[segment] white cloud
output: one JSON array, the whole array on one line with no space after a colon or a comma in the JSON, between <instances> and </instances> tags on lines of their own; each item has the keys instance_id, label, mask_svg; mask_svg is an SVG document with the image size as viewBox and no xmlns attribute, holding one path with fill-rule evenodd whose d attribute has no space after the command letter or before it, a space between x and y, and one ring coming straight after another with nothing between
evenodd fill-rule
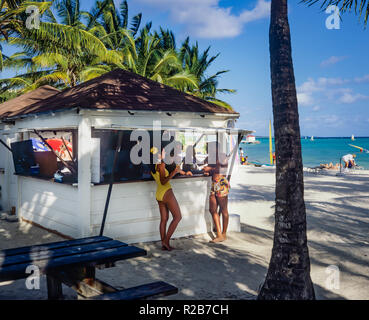
<instances>
[{"instance_id":1,"label":"white cloud","mask_svg":"<svg viewBox=\"0 0 369 320\"><path fill-rule=\"evenodd\" d=\"M318 106L314 106L313 109L313 111L318 111L322 108L321 107L317 105Z\"/></svg>"},{"instance_id":2,"label":"white cloud","mask_svg":"<svg viewBox=\"0 0 369 320\"><path fill-rule=\"evenodd\" d=\"M357 83L362 83L369 82L369 74L367 75L366 75L362 77L358 77L353 80Z\"/></svg>"},{"instance_id":3,"label":"white cloud","mask_svg":"<svg viewBox=\"0 0 369 320\"><path fill-rule=\"evenodd\" d=\"M201 38L226 38L238 36L242 31L245 24L254 21L268 17L270 13L270 1L264 0L257 0L255 7L250 10L244 10L238 15L234 14L231 7L224 8L219 5L220 0L136 0L137 2L164 10L169 12L171 19L177 23L184 25L186 30L191 36L195 36Z\"/></svg>"},{"instance_id":4,"label":"white cloud","mask_svg":"<svg viewBox=\"0 0 369 320\"><path fill-rule=\"evenodd\" d=\"M349 92L347 92L343 94L339 100L341 103L350 104L351 104L357 101L362 100L368 99L369 97L361 94L353 94Z\"/></svg>"},{"instance_id":5,"label":"white cloud","mask_svg":"<svg viewBox=\"0 0 369 320\"><path fill-rule=\"evenodd\" d=\"M298 104L304 106L309 106L313 104L314 104L314 99L311 93L307 92L300 92L302 93L297 93Z\"/></svg>"},{"instance_id":6,"label":"white cloud","mask_svg":"<svg viewBox=\"0 0 369 320\"><path fill-rule=\"evenodd\" d=\"M323 124L323 126L331 128L337 128L342 127L345 123L345 122L342 118L338 116L333 114L334 115L318 114L320 115L309 116L311 117L306 117L302 119L302 123L305 128L311 128L309 129L316 128L321 128Z\"/></svg>"},{"instance_id":7,"label":"white cloud","mask_svg":"<svg viewBox=\"0 0 369 320\"><path fill-rule=\"evenodd\" d=\"M299 105L304 106L316 106L321 100L325 100L337 102L347 104L351 104L356 102L360 100L368 99L369 97L359 93L354 93L352 88L347 87L348 84L354 84L361 83L367 81L367 76L353 79L331 78L322 77L315 80L310 78L301 85L297 87L297 93ZM368 79L369 82L369 76Z\"/></svg>"},{"instance_id":8,"label":"white cloud","mask_svg":"<svg viewBox=\"0 0 369 320\"><path fill-rule=\"evenodd\" d=\"M326 60L322 61L320 65L322 66L320 67L327 67L335 64L346 59L348 57L342 56L332 56Z\"/></svg>"}]
</instances>

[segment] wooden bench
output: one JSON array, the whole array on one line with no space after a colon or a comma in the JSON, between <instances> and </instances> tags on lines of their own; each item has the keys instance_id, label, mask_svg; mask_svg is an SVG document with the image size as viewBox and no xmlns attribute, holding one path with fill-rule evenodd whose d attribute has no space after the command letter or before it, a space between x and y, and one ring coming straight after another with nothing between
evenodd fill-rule
<instances>
[{"instance_id":1,"label":"wooden bench","mask_svg":"<svg viewBox=\"0 0 369 320\"><path fill-rule=\"evenodd\" d=\"M62 288L62 283L74 289L77 293L79 298L114 299L141 299L161 295L167 295L177 293L177 288L163 282L158 282L123 290L119 290L95 277L95 268L107 267L113 267L116 261L128 259L143 256L148 253L144 250L134 246L130 246L122 242L103 236L99 236L31 246L4 250L0 251L0 282L25 278L30 276L26 271L27 267L31 265L37 266L41 274L45 274L47 278L48 299L63 299Z\"/></svg>"},{"instance_id":2,"label":"wooden bench","mask_svg":"<svg viewBox=\"0 0 369 320\"><path fill-rule=\"evenodd\" d=\"M144 299L152 297L166 296L178 293L178 289L175 287L167 283L162 281L157 281L159 282L155 282L147 284L129 288L110 293L99 295L89 298L89 300L129 300Z\"/></svg>"}]
</instances>

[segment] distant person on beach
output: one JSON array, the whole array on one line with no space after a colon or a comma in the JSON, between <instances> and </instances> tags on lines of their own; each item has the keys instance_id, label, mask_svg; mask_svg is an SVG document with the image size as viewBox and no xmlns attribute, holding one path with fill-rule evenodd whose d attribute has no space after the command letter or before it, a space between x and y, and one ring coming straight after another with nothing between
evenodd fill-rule
<instances>
[{"instance_id":1,"label":"distant person on beach","mask_svg":"<svg viewBox=\"0 0 369 320\"><path fill-rule=\"evenodd\" d=\"M356 166L355 160L356 156L355 154L348 154L342 157L342 161L345 163L344 168L351 168Z\"/></svg>"},{"instance_id":2,"label":"distant person on beach","mask_svg":"<svg viewBox=\"0 0 369 320\"><path fill-rule=\"evenodd\" d=\"M241 165L245 165L249 164L247 162L248 157L244 155L244 152L242 148L239 148L240 154L240 161Z\"/></svg>"},{"instance_id":3,"label":"distant person on beach","mask_svg":"<svg viewBox=\"0 0 369 320\"><path fill-rule=\"evenodd\" d=\"M165 152L163 147L161 155L157 155L158 151L157 148L153 147L151 153L158 156L158 162L153 167L150 174L152 175L157 184L156 199L158 203L160 212L160 225L159 229L162 243L162 250L172 251L174 248L170 246L170 239L182 218L181 211L169 181L178 173L185 174L178 164L170 174L165 167ZM167 231L166 228L170 211L173 217Z\"/></svg>"},{"instance_id":4,"label":"distant person on beach","mask_svg":"<svg viewBox=\"0 0 369 320\"><path fill-rule=\"evenodd\" d=\"M228 197L230 186L229 182L225 175L227 171L228 165L228 159L225 153L221 152L218 153L219 146L220 145L216 144L216 164L208 164L204 169L205 174L212 176L212 185L209 200L209 210L212 216L217 236L214 240L209 241L213 243L221 242L226 240L226 234L228 226L229 221L228 206ZM223 230L221 230L220 215L217 210L218 206L219 204L221 215L222 213Z\"/></svg>"},{"instance_id":5,"label":"distant person on beach","mask_svg":"<svg viewBox=\"0 0 369 320\"><path fill-rule=\"evenodd\" d=\"M332 161L330 164L320 164L320 168L325 169L335 170L339 170L340 168L340 164L338 163L335 164L337 165L333 165Z\"/></svg>"},{"instance_id":6,"label":"distant person on beach","mask_svg":"<svg viewBox=\"0 0 369 320\"><path fill-rule=\"evenodd\" d=\"M248 156L245 156L241 158L241 164L244 165L248 165L249 164L247 160L248 160Z\"/></svg>"},{"instance_id":7,"label":"distant person on beach","mask_svg":"<svg viewBox=\"0 0 369 320\"><path fill-rule=\"evenodd\" d=\"M273 165L275 165L276 160L276 156L274 151L272 154Z\"/></svg>"}]
</instances>

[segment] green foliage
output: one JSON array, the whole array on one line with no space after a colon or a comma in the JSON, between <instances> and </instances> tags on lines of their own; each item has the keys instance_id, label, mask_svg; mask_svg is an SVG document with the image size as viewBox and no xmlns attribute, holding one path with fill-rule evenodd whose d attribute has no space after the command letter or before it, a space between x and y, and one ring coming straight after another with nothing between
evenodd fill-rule
<instances>
[{"instance_id":1,"label":"green foliage","mask_svg":"<svg viewBox=\"0 0 369 320\"><path fill-rule=\"evenodd\" d=\"M0 41L7 41L10 35L15 32L22 34L24 30L25 22L25 12L27 7L32 5L33 6L38 7L40 13L45 12L49 7L51 3L39 1L39 2L34 1L14 0L0 0ZM0 72L3 68L4 56L2 52L2 47L0 44Z\"/></svg>"},{"instance_id":2,"label":"green foliage","mask_svg":"<svg viewBox=\"0 0 369 320\"><path fill-rule=\"evenodd\" d=\"M225 107L231 108L228 104L215 97L219 93L233 93L235 90L223 89L218 89L218 77L227 70L220 71L208 77L206 73L208 68L218 56L209 56L210 47L203 52L199 50L198 44L191 46L188 37L179 49L177 49L175 37L172 31L159 28L158 32L151 30L152 26L151 21L141 28L142 14L137 14L130 21L127 1L123 1L118 9L113 0L96 1L90 12L80 11L80 0L55 0L52 7L44 6L42 20L39 29L17 31L16 28L7 39L8 43L22 49L20 51L0 62L3 67L19 71L18 75L9 79L0 79L0 92L5 93L13 89L19 94L33 90L45 84L51 85L61 89L71 87L99 76L114 69L119 68L130 71Z\"/></svg>"}]
</instances>

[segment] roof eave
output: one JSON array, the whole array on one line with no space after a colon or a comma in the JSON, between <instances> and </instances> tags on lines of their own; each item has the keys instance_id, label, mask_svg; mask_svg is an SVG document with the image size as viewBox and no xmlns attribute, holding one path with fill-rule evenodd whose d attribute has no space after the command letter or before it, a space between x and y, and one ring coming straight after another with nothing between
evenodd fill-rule
<instances>
[{"instance_id":1,"label":"roof eave","mask_svg":"<svg viewBox=\"0 0 369 320\"><path fill-rule=\"evenodd\" d=\"M208 112L180 111L152 110L135 110L113 109L107 109L87 108L83 108L76 107L69 109L61 109L49 111L42 112L17 115L12 117L8 117L0 119L1 122L6 122L15 121L20 119L24 119L32 117L38 117L44 115L53 114L61 112L72 112L76 110L85 110L103 112L109 111L112 112L117 111L134 113L138 112L143 113L150 113L154 112L159 113L181 113L196 114L200 116L211 116L220 117L237 118L241 117L239 113L216 113Z\"/></svg>"}]
</instances>

